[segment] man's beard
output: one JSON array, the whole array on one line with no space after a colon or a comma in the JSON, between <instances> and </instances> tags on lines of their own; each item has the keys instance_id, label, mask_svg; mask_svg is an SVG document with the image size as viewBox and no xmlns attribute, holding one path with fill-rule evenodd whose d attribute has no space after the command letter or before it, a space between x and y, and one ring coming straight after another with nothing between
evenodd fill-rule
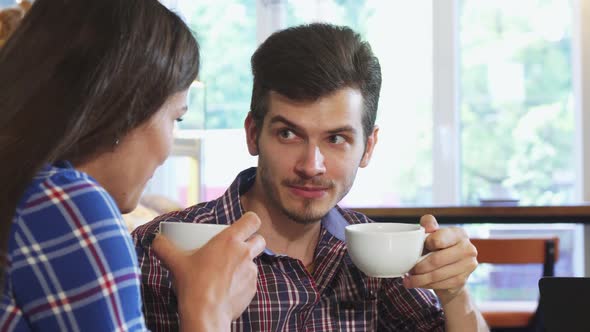
<instances>
[{"instance_id":1,"label":"man's beard","mask_svg":"<svg viewBox=\"0 0 590 332\"><path fill-rule=\"evenodd\" d=\"M290 209L281 202L278 190L273 184L272 179L272 175L268 173L264 166L259 165L261 182L269 203L276 207L278 207L280 211L290 219L299 224L306 225L315 223L321 220L329 211L317 211L320 209L314 209L314 200L310 199L303 199L303 209ZM281 185L298 185L311 184L329 189L334 189L334 184L330 181L324 181L312 179L310 180L298 179L296 180L287 180L281 181Z\"/></svg>"}]
</instances>

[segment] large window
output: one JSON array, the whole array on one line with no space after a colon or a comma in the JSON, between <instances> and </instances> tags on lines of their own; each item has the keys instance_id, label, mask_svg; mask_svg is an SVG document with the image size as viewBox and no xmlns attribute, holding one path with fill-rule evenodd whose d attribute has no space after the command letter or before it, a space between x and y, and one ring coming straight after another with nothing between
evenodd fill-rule
<instances>
[{"instance_id":1,"label":"large window","mask_svg":"<svg viewBox=\"0 0 590 332\"><path fill-rule=\"evenodd\" d=\"M567 0L544 0L512 1L498 0L494 1L460 1L460 101L462 158L461 162L462 204L480 204L479 199L493 199L518 198L523 205L539 205L562 204L575 201L574 185L575 177L574 142L574 97L572 91L572 7Z\"/></svg>"},{"instance_id":2,"label":"large window","mask_svg":"<svg viewBox=\"0 0 590 332\"><path fill-rule=\"evenodd\" d=\"M241 169L255 164L255 160L246 153L242 126L249 104L252 82L249 59L258 44L273 30L303 23L322 21L351 26L370 42L382 65L383 83L377 123L380 127L380 140L369 168L359 170L355 185L341 205L359 207L423 206L456 203L475 205L492 200L516 199L522 205L565 204L580 201L575 191L574 96L572 90L571 50L572 10L570 2L557 0L497 1L445 1L436 3L437 7L453 6L457 17L440 17L454 12L434 10L432 1L323 0L239 1L200 1L170 0L195 31L202 48L202 65L199 80L191 89L190 100L191 109L180 129L205 129L199 136L207 153L201 166L201 200L214 199L226 188ZM433 22L444 21L457 27L452 31L457 44L447 43ZM442 74L433 70L433 63L445 68L447 54L454 55L456 69ZM436 94L457 93L457 103L446 105L432 98ZM442 115L459 120L455 128L434 121ZM433 170L458 169L458 177ZM228 154L236 157L230 165L221 157ZM436 143L443 151L438 153L432 149ZM455 82L457 91L446 88ZM459 151L450 155L443 150Z\"/></svg>"},{"instance_id":3,"label":"large window","mask_svg":"<svg viewBox=\"0 0 590 332\"><path fill-rule=\"evenodd\" d=\"M547 205L572 203L580 200L574 189L576 178L574 109L575 97L573 93L572 44L573 11L571 2L562 0L494 1L463 1L458 2L458 83L461 157L460 164L460 203L468 205L495 204ZM473 295L478 301L528 301L534 307L538 298L537 282L543 268L537 264L515 267L482 264L471 276L469 285ZM582 227L577 225L498 225L472 225L467 227L472 235L485 237L510 236L560 236L560 258L555 268L556 275L583 275L583 248Z\"/></svg>"}]
</instances>

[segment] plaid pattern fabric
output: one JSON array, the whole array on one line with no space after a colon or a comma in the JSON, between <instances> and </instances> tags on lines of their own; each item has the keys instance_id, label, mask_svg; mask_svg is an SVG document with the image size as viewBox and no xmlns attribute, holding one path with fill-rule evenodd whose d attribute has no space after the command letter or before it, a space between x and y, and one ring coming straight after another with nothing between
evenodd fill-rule
<instances>
[{"instance_id":1,"label":"plaid pattern fabric","mask_svg":"<svg viewBox=\"0 0 590 332\"><path fill-rule=\"evenodd\" d=\"M66 162L43 168L35 178L17 207L10 234L8 257L9 263L0 306L0 331L26 331L33 330L56 331L145 331L145 323L142 315L137 260L130 237L117 207L109 194L87 175L76 171Z\"/></svg>"},{"instance_id":2,"label":"plaid pattern fabric","mask_svg":"<svg viewBox=\"0 0 590 332\"><path fill-rule=\"evenodd\" d=\"M300 261L283 255L276 255L268 249L256 259L259 271L256 296L241 317L232 324L232 331L440 331L444 331L444 315L436 297L430 291L421 289L405 289L400 278L384 279L367 277L353 265L347 253L344 238L344 227L349 224L371 222L366 216L336 207L323 218L319 243L316 249L313 274L309 273ZM149 328L155 331L177 331L179 327L176 298L171 287L169 272L162 266L151 250L151 243L161 221L230 224L241 217L243 213L240 202L240 194L246 192L253 185L256 169L252 168L241 173L223 196L216 200L196 205L185 210L164 215L136 229L133 234L142 274L142 288L146 321Z\"/></svg>"}]
</instances>

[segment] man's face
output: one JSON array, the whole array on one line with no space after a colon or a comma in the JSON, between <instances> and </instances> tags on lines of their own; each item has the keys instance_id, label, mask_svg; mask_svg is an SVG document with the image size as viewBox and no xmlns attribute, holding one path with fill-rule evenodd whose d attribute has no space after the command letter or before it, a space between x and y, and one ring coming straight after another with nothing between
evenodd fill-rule
<instances>
[{"instance_id":1,"label":"man's face","mask_svg":"<svg viewBox=\"0 0 590 332\"><path fill-rule=\"evenodd\" d=\"M251 154L259 155L257 181L263 199L270 204L269 209L277 211L299 223L306 224L318 221L348 193L354 181L358 167L367 166L377 139L377 127L369 136L365 147L361 118L363 110L363 100L359 90L351 88L343 88L314 102L294 101L271 91L268 104L269 110L265 117L261 128L257 129L250 115L246 121L248 147Z\"/></svg>"}]
</instances>

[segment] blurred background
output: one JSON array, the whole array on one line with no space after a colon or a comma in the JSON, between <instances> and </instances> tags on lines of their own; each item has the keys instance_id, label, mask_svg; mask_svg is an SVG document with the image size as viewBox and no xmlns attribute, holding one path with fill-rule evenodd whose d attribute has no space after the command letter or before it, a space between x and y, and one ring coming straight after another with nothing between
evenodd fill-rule
<instances>
[{"instance_id":1,"label":"blurred background","mask_svg":"<svg viewBox=\"0 0 590 332\"><path fill-rule=\"evenodd\" d=\"M380 140L370 166L359 171L355 185L341 205L348 207L378 207L516 205L524 206L569 205L582 203L584 171L582 167L584 122L580 121L581 101L590 98L575 86L581 75L577 62L582 54L577 30L584 20L584 13L578 9L582 0L427 0L167 0L162 2L182 16L193 30L202 49L202 66L198 80L190 87L189 111L177 130L173 156L158 171L146 190L142 206L130 220L130 229L160 213L219 197L242 169L256 165L256 160L246 152L243 121L249 109L252 81L249 60L256 47L273 31L299 24L321 21L351 26L370 42L381 63L383 80L377 123L380 127ZM464 226L471 235L481 237L555 235L560 236L560 258L556 266L556 275L584 275L584 246L583 225L546 223L533 225L515 224L472 224ZM477 300L535 301L538 295L537 288L540 266L519 267L481 265L470 279L470 286ZM0 7L14 7L15 0L0 0Z\"/></svg>"}]
</instances>

